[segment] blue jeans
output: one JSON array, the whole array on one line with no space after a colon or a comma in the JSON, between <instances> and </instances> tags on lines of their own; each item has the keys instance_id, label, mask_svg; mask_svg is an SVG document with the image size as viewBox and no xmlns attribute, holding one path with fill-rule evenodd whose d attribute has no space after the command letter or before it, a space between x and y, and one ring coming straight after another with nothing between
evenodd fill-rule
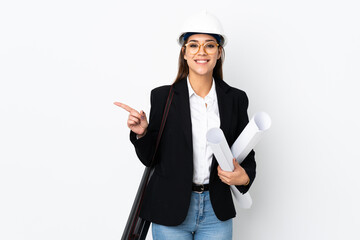
<instances>
[{"instance_id":1,"label":"blue jeans","mask_svg":"<svg viewBox=\"0 0 360 240\"><path fill-rule=\"evenodd\" d=\"M190 207L186 218L183 223L177 226L165 226L153 223L152 228L153 240L232 240L232 219L225 221L221 221L216 217L211 204L209 195L209 191L201 193L192 192Z\"/></svg>"}]
</instances>

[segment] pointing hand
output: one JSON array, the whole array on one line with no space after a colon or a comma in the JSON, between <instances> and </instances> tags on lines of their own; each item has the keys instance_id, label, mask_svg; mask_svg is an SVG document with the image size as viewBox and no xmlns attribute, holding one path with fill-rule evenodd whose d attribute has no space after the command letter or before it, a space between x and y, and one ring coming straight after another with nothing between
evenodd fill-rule
<instances>
[{"instance_id":1,"label":"pointing hand","mask_svg":"<svg viewBox=\"0 0 360 240\"><path fill-rule=\"evenodd\" d=\"M141 109L140 113L134 109L125 104L118 102L114 102L114 104L124 109L129 112L129 117L127 123L128 127L135 133L140 137L144 136L146 134L147 126L148 128L148 123L147 118L144 112Z\"/></svg>"}]
</instances>

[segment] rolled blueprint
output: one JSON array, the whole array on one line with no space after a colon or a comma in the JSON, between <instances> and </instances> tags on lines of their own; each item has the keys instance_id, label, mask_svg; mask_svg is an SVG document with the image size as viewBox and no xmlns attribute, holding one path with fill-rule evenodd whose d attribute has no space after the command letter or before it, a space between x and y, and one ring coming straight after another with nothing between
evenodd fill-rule
<instances>
[{"instance_id":1,"label":"rolled blueprint","mask_svg":"<svg viewBox=\"0 0 360 240\"><path fill-rule=\"evenodd\" d=\"M231 149L229 147L226 140L225 136L220 128L215 128L209 129L206 136L209 144L212 149L217 160L221 168L226 171L233 171L234 169L233 163L232 159L235 157L240 164L243 161L249 153L259 141L264 131L266 131L271 125L271 120L268 114L264 112L259 112L252 118L234 143ZM240 207L246 209L251 207L252 203L251 197L249 193L241 194L235 186L231 185L230 187L236 201Z\"/></svg>"},{"instance_id":2,"label":"rolled blueprint","mask_svg":"<svg viewBox=\"0 0 360 240\"><path fill-rule=\"evenodd\" d=\"M258 112L252 118L231 147L231 151L233 155L240 164L260 140L264 132L270 128L271 124L271 118L267 113L263 112Z\"/></svg>"},{"instance_id":3,"label":"rolled blueprint","mask_svg":"<svg viewBox=\"0 0 360 240\"><path fill-rule=\"evenodd\" d=\"M232 172L234 169L233 162L232 164L233 155L228 145L222 130L219 128L213 128L207 131L207 140L220 166L224 171L228 171ZM241 208L247 209L251 207L252 201L251 197L249 193L241 194L238 190L234 185L230 185L230 188L233 194L236 201Z\"/></svg>"}]
</instances>

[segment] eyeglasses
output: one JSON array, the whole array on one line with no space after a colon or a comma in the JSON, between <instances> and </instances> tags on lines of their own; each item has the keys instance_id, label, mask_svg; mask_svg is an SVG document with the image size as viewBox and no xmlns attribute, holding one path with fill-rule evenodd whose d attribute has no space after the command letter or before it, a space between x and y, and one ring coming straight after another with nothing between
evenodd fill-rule
<instances>
[{"instance_id":1,"label":"eyeglasses","mask_svg":"<svg viewBox=\"0 0 360 240\"><path fill-rule=\"evenodd\" d=\"M200 48L202 45L205 52L206 53L210 55L213 54L215 54L218 48L219 44L215 43L217 42L210 41L212 42L207 42L203 44L199 44L198 42L189 42L186 44L185 45L189 50L190 54L196 55L200 50Z\"/></svg>"}]
</instances>

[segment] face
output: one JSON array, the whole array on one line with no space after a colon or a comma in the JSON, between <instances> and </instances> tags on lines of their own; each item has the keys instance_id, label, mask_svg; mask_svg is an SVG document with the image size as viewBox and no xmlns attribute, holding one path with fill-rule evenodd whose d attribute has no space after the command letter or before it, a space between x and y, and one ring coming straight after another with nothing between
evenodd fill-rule
<instances>
[{"instance_id":1,"label":"face","mask_svg":"<svg viewBox=\"0 0 360 240\"><path fill-rule=\"evenodd\" d=\"M186 60L189 67L189 75L208 76L206 75L212 76L212 73L217 61L221 56L221 49L219 46L217 51L213 54L207 54L205 50L204 51L204 46L201 46L199 51L195 54L191 54L189 48L187 47L184 48L184 59ZM187 43L194 42L201 44L204 44L208 42L216 42L215 38L209 35L205 34L195 34L188 37Z\"/></svg>"}]
</instances>

